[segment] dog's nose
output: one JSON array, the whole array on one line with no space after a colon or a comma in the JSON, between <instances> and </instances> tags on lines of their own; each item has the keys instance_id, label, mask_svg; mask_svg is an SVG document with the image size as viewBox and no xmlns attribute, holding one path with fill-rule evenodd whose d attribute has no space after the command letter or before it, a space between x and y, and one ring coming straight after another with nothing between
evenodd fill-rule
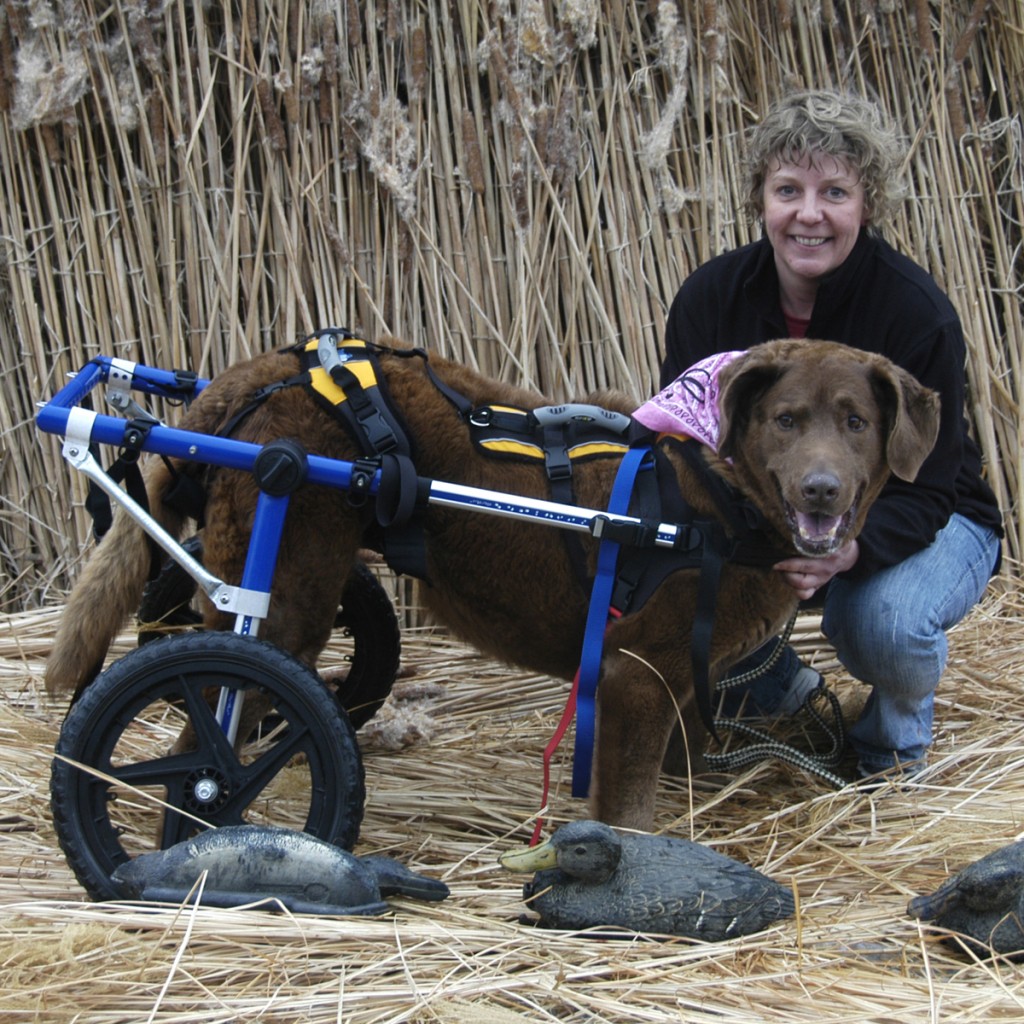
<instances>
[{"instance_id":1,"label":"dog's nose","mask_svg":"<svg viewBox=\"0 0 1024 1024\"><path fill-rule=\"evenodd\" d=\"M803 479L801 487L802 496L809 505L818 508L824 508L834 504L840 492L841 485L839 479L833 474L819 471L807 474Z\"/></svg>"}]
</instances>

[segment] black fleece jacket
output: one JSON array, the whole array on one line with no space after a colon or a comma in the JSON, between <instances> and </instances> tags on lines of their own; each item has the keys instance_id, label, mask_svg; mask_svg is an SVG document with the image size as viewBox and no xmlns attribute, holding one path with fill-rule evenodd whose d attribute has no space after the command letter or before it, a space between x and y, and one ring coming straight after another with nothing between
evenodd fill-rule
<instances>
[{"instance_id":1,"label":"black fleece jacket","mask_svg":"<svg viewBox=\"0 0 1024 1024\"><path fill-rule=\"evenodd\" d=\"M844 576L860 580L927 547L955 511L1001 533L1001 517L992 490L982 477L980 451L969 433L964 411L966 349L959 317L946 296L927 272L881 239L863 231L845 262L821 281L806 337L837 342L884 355L941 395L941 422L937 443L913 484L892 477L871 509L859 539L860 553L857 563ZM790 334L781 307L773 251L766 238L709 260L689 276L674 299L667 324L661 382L663 388L696 361L720 351L742 349Z\"/></svg>"}]
</instances>

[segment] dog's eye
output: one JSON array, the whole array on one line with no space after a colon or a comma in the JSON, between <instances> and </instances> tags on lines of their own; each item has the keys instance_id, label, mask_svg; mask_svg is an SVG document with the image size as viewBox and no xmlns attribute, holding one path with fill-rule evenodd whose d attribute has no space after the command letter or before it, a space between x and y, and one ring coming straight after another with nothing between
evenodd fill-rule
<instances>
[{"instance_id":1,"label":"dog's eye","mask_svg":"<svg viewBox=\"0 0 1024 1024\"><path fill-rule=\"evenodd\" d=\"M861 417L855 414L850 414L847 421L848 427L852 432L862 432L868 425L867 421Z\"/></svg>"},{"instance_id":2,"label":"dog's eye","mask_svg":"<svg viewBox=\"0 0 1024 1024\"><path fill-rule=\"evenodd\" d=\"M776 422L780 429L785 430L791 430L795 424L795 419L792 413L781 413L776 418Z\"/></svg>"}]
</instances>

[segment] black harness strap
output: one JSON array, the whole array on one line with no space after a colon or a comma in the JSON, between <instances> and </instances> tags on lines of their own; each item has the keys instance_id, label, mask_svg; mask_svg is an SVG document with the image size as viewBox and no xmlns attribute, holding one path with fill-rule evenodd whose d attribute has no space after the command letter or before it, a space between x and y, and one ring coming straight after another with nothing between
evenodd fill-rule
<instances>
[{"instance_id":1,"label":"black harness strap","mask_svg":"<svg viewBox=\"0 0 1024 1024\"><path fill-rule=\"evenodd\" d=\"M726 559L740 564L754 566L770 566L792 554L791 550L780 548L773 538L767 519L757 506L743 496L725 480L709 467L702 454L702 447L699 443L668 437L663 440L674 450L679 453L697 474L727 526L730 536L726 544Z\"/></svg>"},{"instance_id":2,"label":"black harness strap","mask_svg":"<svg viewBox=\"0 0 1024 1024\"><path fill-rule=\"evenodd\" d=\"M615 608L622 613L639 609L669 574L684 569L698 569L696 612L691 633L691 661L697 704L703 723L713 737L721 742L716 726L710 680L710 653L722 573L726 562L757 566L772 565L787 554L772 542L764 515L708 466L697 443L668 438L668 442L696 472L726 525L713 517L698 517L680 492L677 475L664 452L655 447L657 474L639 474L638 488L646 484L646 491L638 492L635 514L653 522L666 521L675 523L680 531L674 548L655 548L653 536L646 544L638 535L630 541L621 558L615 594ZM650 432L637 430L631 440L636 447L652 437ZM656 494L651 491L652 480L659 482Z\"/></svg>"},{"instance_id":3,"label":"black harness strap","mask_svg":"<svg viewBox=\"0 0 1024 1024\"><path fill-rule=\"evenodd\" d=\"M426 549L423 533L422 511L426 506L426 494L422 493L416 471L414 441L392 400L376 357L382 353L427 359L424 350L397 350L358 339L346 330L330 328L313 334L293 347L303 361L308 379L304 384L317 402L346 427L365 457L359 464L374 467L367 478L366 473L354 475L350 501L357 507L367 500L367 481L379 469L380 481L374 501L374 517L380 530L374 539L392 570L427 580ZM334 395L312 376L318 371L325 371L338 392ZM359 373L352 369L357 364L363 365ZM437 381L427 363L431 379Z\"/></svg>"},{"instance_id":4,"label":"black harness strap","mask_svg":"<svg viewBox=\"0 0 1024 1024\"><path fill-rule=\"evenodd\" d=\"M414 465L409 457L386 451L379 457L381 477L376 499L376 517L379 524L386 529L405 526L409 524L421 503L419 499L418 479Z\"/></svg>"},{"instance_id":5,"label":"black harness strap","mask_svg":"<svg viewBox=\"0 0 1024 1024\"><path fill-rule=\"evenodd\" d=\"M588 404L573 403L529 409L495 405L473 407L468 418L472 440L476 449L489 457L529 463L543 461L551 500L571 506L576 500L573 476L574 463L597 458L622 457L630 448L626 434L631 420L626 415ZM584 589L589 590L592 583L585 546L580 535L571 531L562 531L564 545L575 577Z\"/></svg>"},{"instance_id":6,"label":"black harness strap","mask_svg":"<svg viewBox=\"0 0 1024 1024\"><path fill-rule=\"evenodd\" d=\"M243 421L257 409L272 395L279 391L292 386L309 383L309 375L307 371L285 379L273 382L253 392L248 403L235 413L218 431L218 435L224 437L231 437Z\"/></svg>"},{"instance_id":7,"label":"black harness strap","mask_svg":"<svg viewBox=\"0 0 1024 1024\"><path fill-rule=\"evenodd\" d=\"M139 465L139 459L146 439L156 420L136 418L127 422L121 447L115 460L107 470L107 475L117 484L123 483L128 494L144 511L149 512L148 495ZM92 518L94 536L97 541L101 540L110 529L113 519L109 496L90 480L84 505ZM154 579L158 573L163 559L162 551L155 541L149 538L150 560L149 580ZM98 461L99 455L97 446L91 443L90 452Z\"/></svg>"},{"instance_id":8,"label":"black harness strap","mask_svg":"<svg viewBox=\"0 0 1024 1024\"><path fill-rule=\"evenodd\" d=\"M344 363L330 367L329 373L332 379L345 395L347 411L354 420L355 432L365 443L369 450L378 454L407 450L409 445L403 430L394 423L393 417L389 415L382 404L372 401L355 374Z\"/></svg>"},{"instance_id":9,"label":"black harness strap","mask_svg":"<svg viewBox=\"0 0 1024 1024\"><path fill-rule=\"evenodd\" d=\"M446 384L436 373L430 363L428 352L420 346L407 349L399 349L373 342L363 341L367 350L379 354L387 354L398 358L409 359L417 358L422 360L426 374L433 385L456 410L462 419L468 420L473 410L472 404L466 397ZM351 341L356 337L346 329L337 329L331 328L311 336L316 338L323 334L340 334Z\"/></svg>"},{"instance_id":10,"label":"black harness strap","mask_svg":"<svg viewBox=\"0 0 1024 1024\"><path fill-rule=\"evenodd\" d=\"M624 614L642 604L646 597L639 589L646 578L650 576L653 564L664 557L655 546L656 534L649 538L640 533L636 533L632 544L621 552L611 603L617 613ZM662 521L661 470L664 464L664 457L657 450L651 449L653 458L642 465L636 476L629 514L652 526Z\"/></svg>"}]
</instances>

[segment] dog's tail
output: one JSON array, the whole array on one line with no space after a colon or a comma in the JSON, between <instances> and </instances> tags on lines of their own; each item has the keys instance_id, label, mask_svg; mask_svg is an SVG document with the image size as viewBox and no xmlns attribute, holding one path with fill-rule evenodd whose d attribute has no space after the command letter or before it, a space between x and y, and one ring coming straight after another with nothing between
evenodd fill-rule
<instances>
[{"instance_id":1,"label":"dog's tail","mask_svg":"<svg viewBox=\"0 0 1024 1024\"><path fill-rule=\"evenodd\" d=\"M76 694L98 674L110 645L128 618L137 608L149 574L152 548L145 532L123 509L118 508L111 528L93 554L71 593L57 631L53 648L46 663L44 680L47 692L56 694L72 691ZM152 459L145 468L145 480L151 515L176 538L182 529L183 517L164 506L163 495L175 478L163 460Z\"/></svg>"}]
</instances>

